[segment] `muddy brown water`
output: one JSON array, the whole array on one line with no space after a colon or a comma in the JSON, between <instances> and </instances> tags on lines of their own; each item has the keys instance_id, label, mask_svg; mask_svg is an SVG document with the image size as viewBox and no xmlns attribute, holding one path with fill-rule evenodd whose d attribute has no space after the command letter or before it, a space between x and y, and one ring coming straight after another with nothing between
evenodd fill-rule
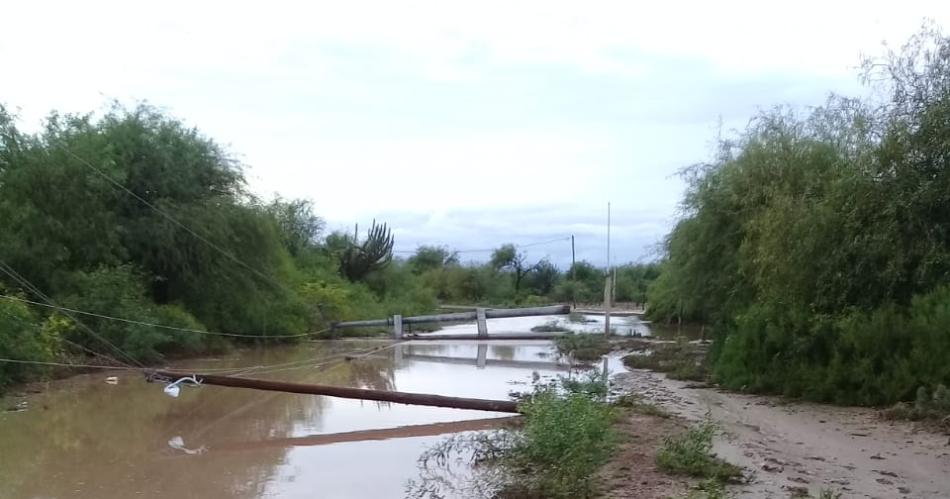
<instances>
[{"instance_id":1,"label":"muddy brown water","mask_svg":"<svg viewBox=\"0 0 950 499\"><path fill-rule=\"evenodd\" d=\"M511 418L509 414L401 405L210 386L182 388L179 399L164 395L161 384L147 384L138 372L112 371L87 374L49 383L40 393L6 399L0 409L26 401L27 411L0 413L0 498L256 498L279 497L365 498L402 497L408 480L418 476L417 459L428 448L452 433L481 430L499 425L493 418ZM408 342L350 362L334 361L324 365L320 359L346 352L363 352L383 344L379 342L342 341L238 351L220 357L177 362L172 367L199 371L274 366L245 372L248 377L491 399L507 399L510 391L527 391L535 371L544 377L565 373L566 365L556 360L550 342L489 341L477 342ZM489 329L526 331L550 318L538 317ZM116 384L106 383L109 375L119 378Z\"/></svg>"}]
</instances>

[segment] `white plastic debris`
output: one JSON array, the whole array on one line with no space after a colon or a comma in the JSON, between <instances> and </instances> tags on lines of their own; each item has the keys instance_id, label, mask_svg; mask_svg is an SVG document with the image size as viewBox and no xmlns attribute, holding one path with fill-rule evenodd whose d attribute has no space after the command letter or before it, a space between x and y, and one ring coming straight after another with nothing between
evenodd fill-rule
<instances>
[{"instance_id":1,"label":"white plastic debris","mask_svg":"<svg viewBox=\"0 0 950 499\"><path fill-rule=\"evenodd\" d=\"M113 385L117 385L119 380L120 379L116 376L110 376L104 379L107 384Z\"/></svg>"},{"instance_id":2,"label":"white plastic debris","mask_svg":"<svg viewBox=\"0 0 950 499\"><path fill-rule=\"evenodd\" d=\"M180 383L185 382L189 382L197 386L200 385L200 381L193 376L180 378L176 381L165 386L163 391L168 395L174 398L178 397L180 393Z\"/></svg>"},{"instance_id":3,"label":"white plastic debris","mask_svg":"<svg viewBox=\"0 0 950 499\"><path fill-rule=\"evenodd\" d=\"M180 393L180 388L177 383L172 384L164 386L164 393L174 398L178 397Z\"/></svg>"}]
</instances>

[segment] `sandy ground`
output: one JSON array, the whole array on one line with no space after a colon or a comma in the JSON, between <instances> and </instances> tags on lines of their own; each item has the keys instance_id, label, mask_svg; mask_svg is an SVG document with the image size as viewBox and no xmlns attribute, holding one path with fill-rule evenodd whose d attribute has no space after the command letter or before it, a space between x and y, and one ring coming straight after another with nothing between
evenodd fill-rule
<instances>
[{"instance_id":1,"label":"sandy ground","mask_svg":"<svg viewBox=\"0 0 950 499\"><path fill-rule=\"evenodd\" d=\"M603 496L607 498L618 498L657 499L684 496L693 484L691 480L670 476L657 469L655 462L656 454L665 436L684 431L687 426L681 418L662 418L631 413L625 416L616 429L621 433L621 443L617 452L601 472Z\"/></svg>"},{"instance_id":2,"label":"sandy ground","mask_svg":"<svg viewBox=\"0 0 950 499\"><path fill-rule=\"evenodd\" d=\"M725 434L715 442L715 452L728 461L745 467L750 477L748 484L730 487L732 492L739 498L788 498L806 491L816 496L822 488L841 492L843 498L950 498L950 442L946 435L935 434L919 428L913 423L883 421L873 409L839 407L802 403L788 403L775 398L728 393L709 388L695 388L695 384L666 379L664 375L649 371L636 370L616 375L613 380L616 391L638 393L656 405L690 420L703 419L707 414L723 428Z\"/></svg>"}]
</instances>

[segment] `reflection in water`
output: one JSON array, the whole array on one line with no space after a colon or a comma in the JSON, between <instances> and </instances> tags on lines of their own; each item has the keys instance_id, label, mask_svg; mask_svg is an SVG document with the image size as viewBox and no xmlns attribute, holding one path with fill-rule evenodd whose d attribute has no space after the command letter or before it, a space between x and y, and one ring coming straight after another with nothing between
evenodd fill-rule
<instances>
[{"instance_id":1,"label":"reflection in water","mask_svg":"<svg viewBox=\"0 0 950 499\"><path fill-rule=\"evenodd\" d=\"M183 386L177 400L164 395L161 384L146 384L139 373L120 373L116 384L107 384L103 373L82 375L49 384L49 391L29 397L29 411L0 414L0 498L65 497L123 498L132 497L216 498L233 497L400 497L407 479L417 475L416 459L427 447L441 439L437 434L481 429L482 420L503 414L381 403L209 386L195 388ZM464 342L411 342L350 362L343 361L314 368L313 360L348 351L363 351L380 343L340 341L236 352L221 358L184 361L172 366L189 370L239 368L280 364L292 367L276 371L258 370L261 378L504 400L513 382L529 383L534 372L553 376L561 367L548 357L552 347L545 342Z\"/></svg>"},{"instance_id":2,"label":"reflection in water","mask_svg":"<svg viewBox=\"0 0 950 499\"><path fill-rule=\"evenodd\" d=\"M500 344L496 345L491 345L492 354L496 357L503 360L513 360L515 356L515 348L510 345L503 345Z\"/></svg>"},{"instance_id":3,"label":"reflection in water","mask_svg":"<svg viewBox=\"0 0 950 499\"><path fill-rule=\"evenodd\" d=\"M603 333L605 325L605 317L601 315L584 315L585 322L571 322L565 315L552 315L548 316L522 317L490 319L487 322L489 336L494 334L521 333L530 332L531 328L539 325L553 323L576 333ZM613 316L611 320L611 328L614 334L620 336L650 336L652 332L650 323L642 321L638 316ZM469 335L474 336L477 332L475 322L449 324L431 334L436 335Z\"/></svg>"},{"instance_id":4,"label":"reflection in water","mask_svg":"<svg viewBox=\"0 0 950 499\"><path fill-rule=\"evenodd\" d=\"M173 449L183 452L190 455L196 455L205 453L208 447L202 446L196 449L190 449L186 448L183 438L180 436L175 436L168 442L168 446Z\"/></svg>"}]
</instances>

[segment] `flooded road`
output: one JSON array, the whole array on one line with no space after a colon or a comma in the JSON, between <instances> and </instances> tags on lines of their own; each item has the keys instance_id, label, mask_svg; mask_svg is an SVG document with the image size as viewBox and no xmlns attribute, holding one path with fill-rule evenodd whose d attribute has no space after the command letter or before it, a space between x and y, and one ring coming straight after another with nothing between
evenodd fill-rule
<instances>
[{"instance_id":1,"label":"flooded road","mask_svg":"<svg viewBox=\"0 0 950 499\"><path fill-rule=\"evenodd\" d=\"M164 395L161 384L148 384L137 372L112 371L82 375L50 383L46 391L15 399L27 401L27 411L0 413L0 498L128 498L132 497L223 498L305 497L350 498L403 497L406 481L417 476L417 459L423 451L449 433L487 429L500 423L489 418L510 418L509 414L403 405L209 386L183 388L178 399ZM408 342L370 352L388 344L380 341L340 341L234 352L217 358L185 361L170 365L175 368L225 372L246 367L239 375L267 379L504 400L510 392L528 390L534 372L546 377L565 373L568 367L557 359L549 341L489 341L475 342L436 341ZM340 357L345 353L365 353L363 357L347 362ZM105 382L108 376L118 376L117 385ZM545 322L543 316L521 331Z\"/></svg>"},{"instance_id":2,"label":"flooded road","mask_svg":"<svg viewBox=\"0 0 950 499\"><path fill-rule=\"evenodd\" d=\"M603 333L605 325L605 317L601 315L583 315L583 322L575 322L562 315L503 318L489 320L489 334L505 334L530 332L532 327L543 325L555 325L576 333ZM611 328L614 334L620 336L650 336L652 333L650 324L641 320L636 316L616 316L611 318ZM440 335L474 335L477 331L471 323L464 323L444 326L435 332Z\"/></svg>"}]
</instances>

